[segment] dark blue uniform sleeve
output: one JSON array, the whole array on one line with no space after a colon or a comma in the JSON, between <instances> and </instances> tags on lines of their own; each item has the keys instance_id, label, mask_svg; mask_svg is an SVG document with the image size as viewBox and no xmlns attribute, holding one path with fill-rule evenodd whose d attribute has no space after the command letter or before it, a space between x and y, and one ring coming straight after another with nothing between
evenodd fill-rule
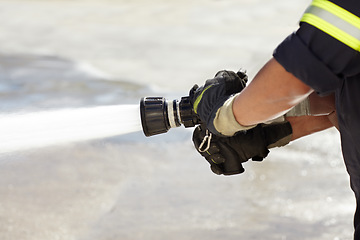
<instances>
[{"instance_id":1,"label":"dark blue uniform sleeve","mask_svg":"<svg viewBox=\"0 0 360 240\"><path fill-rule=\"evenodd\" d=\"M306 23L301 23L300 27L297 32L293 33L280 44L274 52L273 56L286 70L294 75L320 94L323 95L336 91L341 86L344 79L360 74L360 60L359 56L360 52L356 51L322 31ZM354 14L359 16L360 12L360 1L346 0L333 0L331 1L346 9L351 9Z\"/></svg>"},{"instance_id":2,"label":"dark blue uniform sleeve","mask_svg":"<svg viewBox=\"0 0 360 240\"><path fill-rule=\"evenodd\" d=\"M276 60L289 72L301 80L316 91L321 94L326 94L332 92L339 87L340 83L339 77L330 70L318 57L314 55L311 51L300 38L297 33L293 33L288 37L278 46L273 55Z\"/></svg>"}]
</instances>

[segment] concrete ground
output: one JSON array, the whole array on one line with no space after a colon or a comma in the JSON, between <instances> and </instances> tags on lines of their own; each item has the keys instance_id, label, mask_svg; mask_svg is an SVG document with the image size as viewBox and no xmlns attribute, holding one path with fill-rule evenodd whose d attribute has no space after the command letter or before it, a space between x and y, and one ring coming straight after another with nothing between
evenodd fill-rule
<instances>
[{"instance_id":1,"label":"concrete ground","mask_svg":"<svg viewBox=\"0 0 360 240\"><path fill-rule=\"evenodd\" d=\"M352 217L354 210L354 201L341 155L339 134L333 129L297 141L284 148L272 150L268 158L261 163L248 162L244 166L246 170L245 174L229 177L217 176L211 173L207 164L194 149L191 142L191 129L170 129L167 134L146 138L139 132L122 136L24 151L0 156L0 240L95 240L230 239L349 240L352 236ZM117 104L137 104L141 96L156 95L177 98L185 95L194 83L201 83L221 69L236 70L241 67L247 69L250 77L265 63L279 42L296 29L297 22L309 2L304 0L280 1L241 0L237 1L141 0L128 1L120 0L62 0L0 0L0 108L3 112Z\"/></svg>"}]
</instances>

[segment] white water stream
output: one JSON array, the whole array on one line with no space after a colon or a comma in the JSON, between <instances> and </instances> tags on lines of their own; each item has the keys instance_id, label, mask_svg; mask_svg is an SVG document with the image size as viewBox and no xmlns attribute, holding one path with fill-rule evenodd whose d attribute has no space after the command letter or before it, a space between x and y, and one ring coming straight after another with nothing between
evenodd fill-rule
<instances>
[{"instance_id":1,"label":"white water stream","mask_svg":"<svg viewBox=\"0 0 360 240\"><path fill-rule=\"evenodd\" d=\"M135 105L115 105L111 106L104 106L88 108L68 109L28 113L21 113L4 115L0 115L0 154L23 150L80 141L95 139L113 136L129 133L141 130L139 110L139 106Z\"/></svg>"}]
</instances>

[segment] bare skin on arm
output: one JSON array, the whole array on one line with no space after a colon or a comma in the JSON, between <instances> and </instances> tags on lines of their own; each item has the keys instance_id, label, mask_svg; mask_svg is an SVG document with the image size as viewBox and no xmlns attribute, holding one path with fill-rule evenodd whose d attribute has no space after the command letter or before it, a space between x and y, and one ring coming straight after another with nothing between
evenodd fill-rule
<instances>
[{"instance_id":1,"label":"bare skin on arm","mask_svg":"<svg viewBox=\"0 0 360 240\"><path fill-rule=\"evenodd\" d=\"M309 96L311 116L312 115L316 116L327 115L328 115L332 113L336 110L335 103L335 95L333 94L323 97L321 97L314 92Z\"/></svg>"},{"instance_id":2,"label":"bare skin on arm","mask_svg":"<svg viewBox=\"0 0 360 240\"><path fill-rule=\"evenodd\" d=\"M327 118L331 123L334 126L339 130L338 119L337 120L335 101L335 95L333 94L329 95L325 97L319 97L316 93L312 93L309 97L311 114L315 116L322 116Z\"/></svg>"},{"instance_id":3,"label":"bare skin on arm","mask_svg":"<svg viewBox=\"0 0 360 240\"><path fill-rule=\"evenodd\" d=\"M235 100L233 106L233 111L236 119L242 126L249 126L271 120L283 115L290 109L302 101L309 96L311 113L315 116L286 117L292 126L293 130L292 140L294 140L310 134L324 130L334 126L338 128L335 107L335 98L333 94L326 97L319 97L312 89L282 67L273 57L259 72L252 81L238 96Z\"/></svg>"},{"instance_id":4,"label":"bare skin on arm","mask_svg":"<svg viewBox=\"0 0 360 240\"><path fill-rule=\"evenodd\" d=\"M293 132L292 136L291 141L295 140L304 136L306 136L316 132L319 132L334 126L332 122L329 120L328 116L301 116L299 117L288 117L286 118L290 123L292 127Z\"/></svg>"},{"instance_id":5,"label":"bare skin on arm","mask_svg":"<svg viewBox=\"0 0 360 240\"><path fill-rule=\"evenodd\" d=\"M313 90L293 75L285 70L273 57L259 72L247 87L238 95L233 104L233 112L236 119L242 126L248 126L269 121L285 114L290 109L305 99Z\"/></svg>"}]
</instances>

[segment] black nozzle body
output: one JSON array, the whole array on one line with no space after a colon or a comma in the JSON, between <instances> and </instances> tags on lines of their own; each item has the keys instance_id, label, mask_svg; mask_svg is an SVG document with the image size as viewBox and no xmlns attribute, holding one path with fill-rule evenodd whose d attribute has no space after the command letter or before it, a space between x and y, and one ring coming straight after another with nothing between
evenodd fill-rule
<instances>
[{"instance_id":1,"label":"black nozzle body","mask_svg":"<svg viewBox=\"0 0 360 240\"><path fill-rule=\"evenodd\" d=\"M140 108L141 120L144 134L147 136L155 135L167 132L171 127L168 118L167 102L166 102L165 98L161 97L146 97L141 99L140 104Z\"/></svg>"},{"instance_id":2,"label":"black nozzle body","mask_svg":"<svg viewBox=\"0 0 360 240\"><path fill-rule=\"evenodd\" d=\"M151 136L167 132L171 128L178 127L182 124L186 127L193 127L198 124L200 124L200 120L193 110L189 97L182 97L179 103L179 100L168 101L163 97L143 97L140 102L140 108L141 120L144 134L147 136Z\"/></svg>"}]
</instances>

